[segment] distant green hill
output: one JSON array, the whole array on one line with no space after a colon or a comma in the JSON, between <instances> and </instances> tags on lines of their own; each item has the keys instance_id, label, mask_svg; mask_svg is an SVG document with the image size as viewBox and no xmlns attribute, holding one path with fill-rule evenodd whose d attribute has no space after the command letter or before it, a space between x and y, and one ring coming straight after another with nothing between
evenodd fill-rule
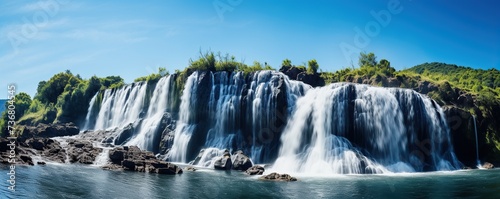
<instances>
[{"instance_id":1,"label":"distant green hill","mask_svg":"<svg viewBox=\"0 0 500 199\"><path fill-rule=\"evenodd\" d=\"M440 81L445 80L449 82L452 86L478 94L480 92L485 90L489 90L493 92L498 96L500 96L500 71L496 69L491 69L487 70L477 69L449 64L433 62L431 63L426 63L415 66L409 69L403 70L403 72L413 72L421 75L431 79L435 81Z\"/></svg>"}]
</instances>

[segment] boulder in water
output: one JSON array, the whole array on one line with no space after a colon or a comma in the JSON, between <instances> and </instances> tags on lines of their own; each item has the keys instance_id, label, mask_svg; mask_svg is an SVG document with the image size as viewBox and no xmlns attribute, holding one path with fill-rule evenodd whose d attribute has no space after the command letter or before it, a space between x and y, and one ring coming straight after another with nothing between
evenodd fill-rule
<instances>
[{"instance_id":1,"label":"boulder in water","mask_svg":"<svg viewBox=\"0 0 500 199\"><path fill-rule=\"evenodd\" d=\"M223 155L223 156L217 158L214 163L214 169L221 170L230 170L232 167L231 157L228 151L226 150Z\"/></svg>"},{"instance_id":2,"label":"boulder in water","mask_svg":"<svg viewBox=\"0 0 500 199\"><path fill-rule=\"evenodd\" d=\"M240 150L238 150L233 156L234 160L232 163L233 167L231 167L235 170L238 170L245 171L251 167L253 166L253 164L248 156L247 156Z\"/></svg>"},{"instance_id":3,"label":"boulder in water","mask_svg":"<svg viewBox=\"0 0 500 199\"><path fill-rule=\"evenodd\" d=\"M118 135L114 141L115 146L116 145L120 145L123 144L131 138L134 134L135 129L133 125L134 124L129 124L121 130L122 131L118 133Z\"/></svg>"},{"instance_id":4,"label":"boulder in water","mask_svg":"<svg viewBox=\"0 0 500 199\"><path fill-rule=\"evenodd\" d=\"M183 172L183 171L180 167L176 165L171 163L161 162L156 166L162 165L161 166L160 168L155 167L155 173L162 174L172 174L170 175L177 174L182 174Z\"/></svg>"},{"instance_id":5,"label":"boulder in water","mask_svg":"<svg viewBox=\"0 0 500 199\"><path fill-rule=\"evenodd\" d=\"M262 180L279 181L297 181L297 179L296 178L291 176L288 174L282 174L274 173L274 172L268 175L263 176L258 179Z\"/></svg>"},{"instance_id":6,"label":"boulder in water","mask_svg":"<svg viewBox=\"0 0 500 199\"><path fill-rule=\"evenodd\" d=\"M246 170L246 173L250 175L263 175L263 174L265 171L264 167L256 165L257 166L254 166Z\"/></svg>"},{"instance_id":7,"label":"boulder in water","mask_svg":"<svg viewBox=\"0 0 500 199\"><path fill-rule=\"evenodd\" d=\"M86 140L69 139L67 140L68 144L67 155L68 155L70 163L76 163L76 162L84 164L93 164L97 156L101 153L103 149L101 148L94 147L92 143L90 141Z\"/></svg>"},{"instance_id":8,"label":"boulder in water","mask_svg":"<svg viewBox=\"0 0 500 199\"><path fill-rule=\"evenodd\" d=\"M180 174L183 172L181 168L174 164L163 161L157 159L152 152L148 151L144 151L140 150L137 146L126 146L122 147L117 147L109 151L109 157L112 163L103 167L103 168L113 170L119 170L123 169L132 171L153 173L164 174Z\"/></svg>"}]
</instances>

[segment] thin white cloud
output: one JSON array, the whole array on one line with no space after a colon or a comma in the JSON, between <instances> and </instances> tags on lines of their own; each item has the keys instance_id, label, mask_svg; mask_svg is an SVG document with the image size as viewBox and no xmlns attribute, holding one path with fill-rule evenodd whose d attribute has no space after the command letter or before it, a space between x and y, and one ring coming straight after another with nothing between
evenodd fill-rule
<instances>
[{"instance_id":1,"label":"thin white cloud","mask_svg":"<svg viewBox=\"0 0 500 199\"><path fill-rule=\"evenodd\" d=\"M85 54L80 53L77 55L69 55L63 58L57 59L51 59L56 61L51 61L39 63L34 63L26 64L27 68L16 71L16 75L32 75L44 71L52 69L56 69L58 68L62 70L67 69L75 65L78 65L93 59L94 58L99 56L104 55L110 52L110 50L104 49L105 50L100 50L92 52Z\"/></svg>"}]
</instances>

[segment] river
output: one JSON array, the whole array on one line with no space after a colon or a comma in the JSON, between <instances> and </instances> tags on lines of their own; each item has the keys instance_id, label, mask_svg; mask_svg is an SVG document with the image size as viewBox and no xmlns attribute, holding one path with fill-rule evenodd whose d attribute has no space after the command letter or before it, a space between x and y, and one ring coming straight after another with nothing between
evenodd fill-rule
<instances>
[{"instance_id":1,"label":"river","mask_svg":"<svg viewBox=\"0 0 500 199\"><path fill-rule=\"evenodd\" d=\"M173 176L122 171L111 171L103 170L93 166L50 164L43 166L16 166L16 191L12 192L7 189L8 167L2 164L0 171L4 173L0 192L3 198L76 198L180 198L455 198L459 197L472 198L500 198L500 169L488 170L467 170L447 172L406 173L400 174L355 175L307 176L295 175L299 180L295 182L276 182L262 181L253 176L248 176L243 173L234 171L228 172L203 169L194 172L186 171L182 174Z\"/></svg>"}]
</instances>

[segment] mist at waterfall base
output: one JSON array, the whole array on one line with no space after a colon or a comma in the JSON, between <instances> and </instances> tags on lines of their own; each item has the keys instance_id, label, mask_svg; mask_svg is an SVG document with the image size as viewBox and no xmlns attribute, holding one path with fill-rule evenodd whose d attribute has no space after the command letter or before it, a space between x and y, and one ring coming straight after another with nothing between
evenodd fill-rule
<instances>
[{"instance_id":1,"label":"mist at waterfall base","mask_svg":"<svg viewBox=\"0 0 500 199\"><path fill-rule=\"evenodd\" d=\"M443 112L439 106L427 97L408 89L383 88L347 83L337 83L318 88L313 88L299 81L289 80L286 75L273 71L261 71L247 76L240 72L195 72L188 77L181 94L178 108L174 106L176 84L174 76L163 77L154 86L144 82L131 84L119 89L108 90L98 94L94 98L102 98L99 104L95 99L91 101L84 129L95 130L115 129L113 137L115 144L132 145L161 154L168 161L193 164L208 167L213 166L213 161L227 149L231 152L241 150L257 164L273 164L272 171L295 173L324 174L353 174L456 170L462 166L455 156L448 127ZM160 127L165 114L177 115L177 120L170 124L171 132L164 131L165 127ZM117 129L132 127L135 132L126 135Z\"/></svg>"},{"instance_id":2,"label":"mist at waterfall base","mask_svg":"<svg viewBox=\"0 0 500 199\"><path fill-rule=\"evenodd\" d=\"M256 180L256 177L248 176L241 172L223 172L211 170L201 170L194 172L185 172L181 175L174 176L120 171L109 171L86 166L72 165L55 165L50 163L44 166L36 166L30 167L22 166L16 167L16 191L12 192L5 188L7 182L3 182L4 188L0 189L1 198L110 198L444 198L470 197L483 198L498 198L500 194L500 170L474 170L462 171L380 175L339 175L334 178L314 177L299 177L299 182L281 183ZM8 173L7 165L0 165L0 172Z\"/></svg>"}]
</instances>

